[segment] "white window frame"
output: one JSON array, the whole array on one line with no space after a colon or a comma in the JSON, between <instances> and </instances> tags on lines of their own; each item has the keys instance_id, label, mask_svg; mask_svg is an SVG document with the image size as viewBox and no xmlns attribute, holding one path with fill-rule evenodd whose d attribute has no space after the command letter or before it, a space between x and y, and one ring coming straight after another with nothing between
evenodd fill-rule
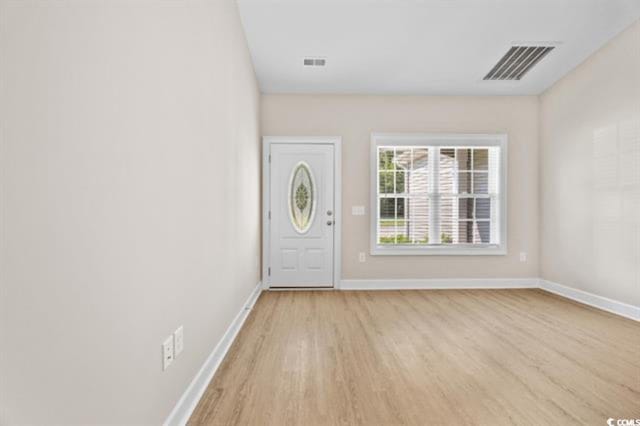
<instances>
[{"instance_id":1,"label":"white window frame","mask_svg":"<svg viewBox=\"0 0 640 426\"><path fill-rule=\"evenodd\" d=\"M405 134L371 133L370 164L371 168L370 187L370 209L371 213L370 228L370 255L507 255L507 144L508 138L506 134ZM495 244L433 245L382 245L377 243L377 227L379 216L378 189L378 157L377 152L379 146L413 146L454 147L458 145L468 147L479 146L500 148L500 161L498 182L498 193L500 198L499 209L491 219L499 221L499 242Z\"/></svg>"}]
</instances>

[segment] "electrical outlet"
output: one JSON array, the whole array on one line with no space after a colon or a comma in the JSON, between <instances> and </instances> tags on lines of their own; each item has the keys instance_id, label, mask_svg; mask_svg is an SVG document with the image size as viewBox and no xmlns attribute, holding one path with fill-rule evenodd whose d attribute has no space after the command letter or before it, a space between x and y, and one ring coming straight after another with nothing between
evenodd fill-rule
<instances>
[{"instance_id":1,"label":"electrical outlet","mask_svg":"<svg viewBox=\"0 0 640 426\"><path fill-rule=\"evenodd\" d=\"M365 262L366 260L366 256L365 252L359 252L358 258L359 262Z\"/></svg>"},{"instance_id":2,"label":"electrical outlet","mask_svg":"<svg viewBox=\"0 0 640 426\"><path fill-rule=\"evenodd\" d=\"M520 253L519 257L521 262L526 262L527 260L527 253L525 252L520 252Z\"/></svg>"},{"instance_id":3,"label":"electrical outlet","mask_svg":"<svg viewBox=\"0 0 640 426\"><path fill-rule=\"evenodd\" d=\"M174 333L174 345L175 357L178 357L180 355L184 348L183 326L180 326Z\"/></svg>"},{"instance_id":4,"label":"electrical outlet","mask_svg":"<svg viewBox=\"0 0 640 426\"><path fill-rule=\"evenodd\" d=\"M163 363L163 370L166 370L170 366L173 361L174 357L174 336L172 335L166 339L162 345Z\"/></svg>"}]
</instances>

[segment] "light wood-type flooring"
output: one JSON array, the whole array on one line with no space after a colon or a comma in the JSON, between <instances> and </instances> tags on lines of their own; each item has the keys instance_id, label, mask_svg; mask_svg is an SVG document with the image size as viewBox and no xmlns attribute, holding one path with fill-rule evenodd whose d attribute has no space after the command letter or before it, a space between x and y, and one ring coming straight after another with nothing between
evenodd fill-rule
<instances>
[{"instance_id":1,"label":"light wood-type flooring","mask_svg":"<svg viewBox=\"0 0 640 426\"><path fill-rule=\"evenodd\" d=\"M559 425L582 424L605 426L608 418L640 418L640 323L591 308L537 289L513 290L339 291L281 291L262 294L191 418L190 425L507 425Z\"/></svg>"}]
</instances>

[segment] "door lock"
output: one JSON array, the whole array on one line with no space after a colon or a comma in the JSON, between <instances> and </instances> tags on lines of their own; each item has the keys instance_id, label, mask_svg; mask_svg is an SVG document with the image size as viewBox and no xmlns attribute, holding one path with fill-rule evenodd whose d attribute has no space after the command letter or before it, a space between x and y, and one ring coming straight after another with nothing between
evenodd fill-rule
<instances>
[{"instance_id":1,"label":"door lock","mask_svg":"<svg viewBox=\"0 0 640 426\"><path fill-rule=\"evenodd\" d=\"M330 216L334 213L330 210L328 210L327 213L328 216Z\"/></svg>"},{"instance_id":2,"label":"door lock","mask_svg":"<svg viewBox=\"0 0 640 426\"><path fill-rule=\"evenodd\" d=\"M334 221L330 220L328 220L327 223L327 225L331 226L331 225L335 223Z\"/></svg>"}]
</instances>

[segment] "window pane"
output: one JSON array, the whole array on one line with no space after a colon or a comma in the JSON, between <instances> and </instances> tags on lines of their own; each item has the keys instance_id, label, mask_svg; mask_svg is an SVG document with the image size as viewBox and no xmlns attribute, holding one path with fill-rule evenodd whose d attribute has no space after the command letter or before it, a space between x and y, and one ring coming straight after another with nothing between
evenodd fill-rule
<instances>
[{"instance_id":1,"label":"window pane","mask_svg":"<svg viewBox=\"0 0 640 426\"><path fill-rule=\"evenodd\" d=\"M405 215L407 212L407 205L409 200L405 198L396 198L396 209L397 217L395 230L396 238L396 244L407 244L409 241L409 224Z\"/></svg>"},{"instance_id":2,"label":"window pane","mask_svg":"<svg viewBox=\"0 0 640 426\"><path fill-rule=\"evenodd\" d=\"M395 198L381 198L380 201L379 215L381 219L395 219Z\"/></svg>"},{"instance_id":3,"label":"window pane","mask_svg":"<svg viewBox=\"0 0 640 426\"><path fill-rule=\"evenodd\" d=\"M406 179L406 172L402 171L396 171L395 174L395 193L399 193L398 194L407 192L406 191L405 185Z\"/></svg>"},{"instance_id":4,"label":"window pane","mask_svg":"<svg viewBox=\"0 0 640 426\"><path fill-rule=\"evenodd\" d=\"M441 240L441 244L453 244L453 227L451 222L448 222L445 226L441 225L441 234L440 238Z\"/></svg>"},{"instance_id":5,"label":"window pane","mask_svg":"<svg viewBox=\"0 0 640 426\"><path fill-rule=\"evenodd\" d=\"M378 154L379 160L379 170L394 170L394 148L379 148Z\"/></svg>"},{"instance_id":6,"label":"window pane","mask_svg":"<svg viewBox=\"0 0 640 426\"><path fill-rule=\"evenodd\" d=\"M471 149L465 149L457 149L456 152L457 168L461 171L465 170L470 171L471 169Z\"/></svg>"},{"instance_id":7,"label":"window pane","mask_svg":"<svg viewBox=\"0 0 640 426\"><path fill-rule=\"evenodd\" d=\"M455 169L455 149L440 149L439 162L439 192L444 193L454 193L456 188L454 187L456 170Z\"/></svg>"},{"instance_id":8,"label":"window pane","mask_svg":"<svg viewBox=\"0 0 640 426\"><path fill-rule=\"evenodd\" d=\"M416 170L411 172L406 175L406 189L407 193L416 194L425 194L429 191L428 180L428 175L427 170Z\"/></svg>"},{"instance_id":9,"label":"window pane","mask_svg":"<svg viewBox=\"0 0 640 426\"><path fill-rule=\"evenodd\" d=\"M483 243L487 244L490 243L490 221L477 221L476 224L476 232L474 236L474 242L479 243Z\"/></svg>"},{"instance_id":10,"label":"window pane","mask_svg":"<svg viewBox=\"0 0 640 426\"><path fill-rule=\"evenodd\" d=\"M394 176L394 172L382 171L379 174L379 193L384 194L389 194L394 192L394 181L393 183Z\"/></svg>"},{"instance_id":11,"label":"window pane","mask_svg":"<svg viewBox=\"0 0 640 426\"><path fill-rule=\"evenodd\" d=\"M458 230L458 243L463 244L473 243L473 221L467 221L463 222L459 222L457 232Z\"/></svg>"},{"instance_id":12,"label":"window pane","mask_svg":"<svg viewBox=\"0 0 640 426\"><path fill-rule=\"evenodd\" d=\"M459 198L458 201L458 219L473 219L473 198Z\"/></svg>"},{"instance_id":13,"label":"window pane","mask_svg":"<svg viewBox=\"0 0 640 426\"><path fill-rule=\"evenodd\" d=\"M395 238L396 234L404 221L399 221L396 219L397 205L399 200L395 198L381 198L380 201L380 213L379 211L380 219L378 225L378 239L381 244L391 244L395 243Z\"/></svg>"},{"instance_id":14,"label":"window pane","mask_svg":"<svg viewBox=\"0 0 640 426\"><path fill-rule=\"evenodd\" d=\"M429 200L425 197L412 197L406 200L406 217L408 220L408 226L407 230L409 239L411 243L420 244L424 244L428 243L429 227L429 218L430 214L429 207Z\"/></svg>"},{"instance_id":15,"label":"window pane","mask_svg":"<svg viewBox=\"0 0 640 426\"><path fill-rule=\"evenodd\" d=\"M459 172L458 175L458 193L470 193L471 191L471 178L472 174L469 172Z\"/></svg>"},{"instance_id":16,"label":"window pane","mask_svg":"<svg viewBox=\"0 0 640 426\"><path fill-rule=\"evenodd\" d=\"M429 189L428 186L428 174L429 170L428 165L428 149L422 148L415 148L413 151L413 157L412 166L410 172L406 177L407 179L406 186L407 192L412 193L427 193Z\"/></svg>"},{"instance_id":17,"label":"window pane","mask_svg":"<svg viewBox=\"0 0 640 426\"><path fill-rule=\"evenodd\" d=\"M314 179L312 171L304 161L297 164L292 172L292 177L289 190L289 204L290 208L289 213L291 224L296 231L301 234L307 232L311 226L314 218L316 198Z\"/></svg>"},{"instance_id":18,"label":"window pane","mask_svg":"<svg viewBox=\"0 0 640 426\"><path fill-rule=\"evenodd\" d=\"M482 172L475 172L474 175L473 188L473 192L477 194L488 194L488 173Z\"/></svg>"},{"instance_id":19,"label":"window pane","mask_svg":"<svg viewBox=\"0 0 640 426\"><path fill-rule=\"evenodd\" d=\"M406 205L408 201L408 199L404 198L396 198L396 215L397 219L405 219Z\"/></svg>"},{"instance_id":20,"label":"window pane","mask_svg":"<svg viewBox=\"0 0 640 426\"><path fill-rule=\"evenodd\" d=\"M441 160L443 156L451 159L455 158L455 149L453 148L441 148L440 150Z\"/></svg>"},{"instance_id":21,"label":"window pane","mask_svg":"<svg viewBox=\"0 0 640 426\"><path fill-rule=\"evenodd\" d=\"M451 244L454 240L454 226L457 222L457 218L454 217L454 211L458 204L458 199L454 197L442 197L440 200L440 233L441 231L440 239L442 244Z\"/></svg>"},{"instance_id":22,"label":"window pane","mask_svg":"<svg viewBox=\"0 0 640 426\"><path fill-rule=\"evenodd\" d=\"M412 162L412 149L397 148L395 155L395 162L396 170L410 170Z\"/></svg>"},{"instance_id":23,"label":"window pane","mask_svg":"<svg viewBox=\"0 0 640 426\"><path fill-rule=\"evenodd\" d=\"M405 224L405 220L384 219L380 219L379 224L379 243L384 244L395 244L398 239L398 234L402 235Z\"/></svg>"},{"instance_id":24,"label":"window pane","mask_svg":"<svg viewBox=\"0 0 640 426\"><path fill-rule=\"evenodd\" d=\"M379 232L378 237L380 244L393 244L408 240L408 222L405 217L407 200L403 198L382 198L380 201L380 218L378 226Z\"/></svg>"},{"instance_id":25,"label":"window pane","mask_svg":"<svg viewBox=\"0 0 640 426\"><path fill-rule=\"evenodd\" d=\"M476 218L481 219L489 219L491 211L491 198L476 198L475 201L476 210L475 215L476 213Z\"/></svg>"},{"instance_id":26,"label":"window pane","mask_svg":"<svg viewBox=\"0 0 640 426\"><path fill-rule=\"evenodd\" d=\"M413 148L413 160L411 170L428 169L429 152L427 148Z\"/></svg>"},{"instance_id":27,"label":"window pane","mask_svg":"<svg viewBox=\"0 0 640 426\"><path fill-rule=\"evenodd\" d=\"M488 170L488 149L474 149L473 164L473 170Z\"/></svg>"}]
</instances>

